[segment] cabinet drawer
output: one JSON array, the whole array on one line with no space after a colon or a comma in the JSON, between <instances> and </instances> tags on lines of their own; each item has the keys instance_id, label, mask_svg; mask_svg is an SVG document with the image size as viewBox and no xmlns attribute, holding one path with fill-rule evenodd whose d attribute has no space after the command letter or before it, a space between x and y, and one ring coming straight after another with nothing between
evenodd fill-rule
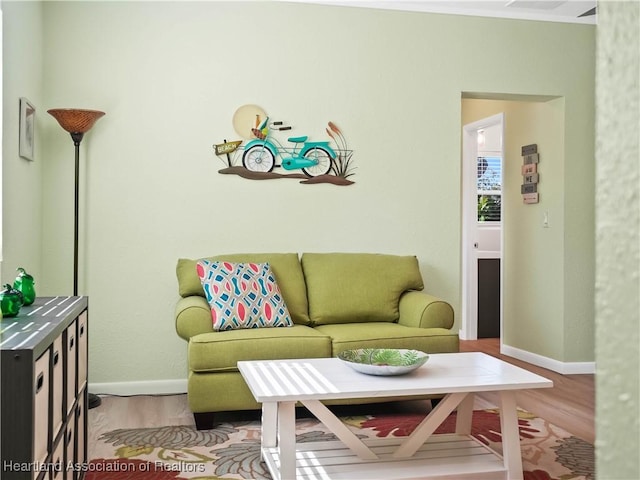
<instances>
[{"instance_id":1,"label":"cabinet drawer","mask_svg":"<svg viewBox=\"0 0 640 480\"><path fill-rule=\"evenodd\" d=\"M52 356L52 380L51 384L52 388L52 439L57 438L62 426L63 416L64 369L63 361L64 355L62 334L53 341Z\"/></svg>"},{"instance_id":2,"label":"cabinet drawer","mask_svg":"<svg viewBox=\"0 0 640 480\"><path fill-rule=\"evenodd\" d=\"M87 369L88 347L87 315L85 310L78 318L78 333L77 331L78 339L78 392L83 390L85 388L87 381Z\"/></svg>"},{"instance_id":3,"label":"cabinet drawer","mask_svg":"<svg viewBox=\"0 0 640 480\"><path fill-rule=\"evenodd\" d=\"M65 471L64 447L64 436L60 437L59 441L55 447L51 460L52 465L49 474L49 480L63 480Z\"/></svg>"},{"instance_id":4,"label":"cabinet drawer","mask_svg":"<svg viewBox=\"0 0 640 480\"><path fill-rule=\"evenodd\" d=\"M66 375L67 373L66 384L67 401L66 408L67 414L71 414L72 409L75 401L77 389L76 384L77 360L77 347L76 320L74 320L66 330Z\"/></svg>"},{"instance_id":5,"label":"cabinet drawer","mask_svg":"<svg viewBox=\"0 0 640 480\"><path fill-rule=\"evenodd\" d=\"M84 464L87 462L86 447L87 435L86 437L87 429L87 421L88 421L86 405L87 395L87 391L85 390L78 396L78 404L76 410L76 417L77 421L76 428L77 445L76 458L76 462L80 464Z\"/></svg>"},{"instance_id":6,"label":"cabinet drawer","mask_svg":"<svg viewBox=\"0 0 640 480\"><path fill-rule=\"evenodd\" d=\"M75 464L75 446L76 431L75 424L73 417L67 424L64 440L66 452L66 462L67 466L71 461ZM66 474L72 478L73 472L71 471Z\"/></svg>"},{"instance_id":7,"label":"cabinet drawer","mask_svg":"<svg viewBox=\"0 0 640 480\"><path fill-rule=\"evenodd\" d=\"M44 462L49 452L48 449L49 406L49 372L50 350L46 350L38 359L35 363L34 380L33 391L35 400L34 419L34 444L33 461L38 462Z\"/></svg>"}]
</instances>

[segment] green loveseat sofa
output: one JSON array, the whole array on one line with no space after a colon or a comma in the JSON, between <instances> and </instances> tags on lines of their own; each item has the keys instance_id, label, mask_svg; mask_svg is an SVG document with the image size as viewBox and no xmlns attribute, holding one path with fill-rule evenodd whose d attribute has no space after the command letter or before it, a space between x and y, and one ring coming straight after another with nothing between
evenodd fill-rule
<instances>
[{"instance_id":1,"label":"green loveseat sofa","mask_svg":"<svg viewBox=\"0 0 640 480\"><path fill-rule=\"evenodd\" d=\"M446 302L421 291L424 287L416 257L364 253L261 253L220 255L206 258L211 261L224 261L238 263L269 263L292 319L293 327L259 328L213 331L212 314L196 270L197 259L179 259L176 268L180 297L177 303L175 316L177 334L188 342L188 401L198 429L212 428L215 412L260 409L237 369L237 361L249 360L332 357L345 350L360 348L402 348L415 349L430 353L457 352L459 347L458 335L452 331L454 320L453 308ZM357 403L366 403L369 399L358 399Z\"/></svg>"}]
</instances>

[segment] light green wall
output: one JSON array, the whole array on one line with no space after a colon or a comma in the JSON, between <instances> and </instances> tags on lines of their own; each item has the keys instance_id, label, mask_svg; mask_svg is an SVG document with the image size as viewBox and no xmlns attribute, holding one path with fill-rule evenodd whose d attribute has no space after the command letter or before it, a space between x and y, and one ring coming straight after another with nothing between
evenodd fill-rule
<instances>
[{"instance_id":1,"label":"light green wall","mask_svg":"<svg viewBox=\"0 0 640 480\"><path fill-rule=\"evenodd\" d=\"M12 283L16 275L16 268L23 267L38 280L43 274L41 250L42 246L42 209L41 182L43 161L46 157L40 133L44 122L42 80L43 53L42 48L42 5L38 2L3 2L1 4L3 14L2 71L3 100L2 105L3 124L2 147L2 217L2 260L1 264L2 284ZM18 141L19 135L19 97L26 97L36 108L36 128L34 162L19 157Z\"/></svg>"},{"instance_id":2,"label":"light green wall","mask_svg":"<svg viewBox=\"0 0 640 480\"><path fill-rule=\"evenodd\" d=\"M597 217L596 244L596 331L597 335L596 416L596 467L598 478L629 480L640 478L640 374L640 199L640 5L636 2L599 2L597 91L596 182Z\"/></svg>"},{"instance_id":3,"label":"light green wall","mask_svg":"<svg viewBox=\"0 0 640 480\"><path fill-rule=\"evenodd\" d=\"M593 137L593 56L594 28L589 26L278 3L48 2L44 3L44 109L59 107L97 108L107 112L81 144L83 162L81 292L91 296L90 383L185 379L187 346L174 333L173 310L177 296L174 268L177 258L238 251L368 251L418 255L427 289L451 302L460 318L460 185L461 91L564 96L565 124L575 125L566 135L565 162L573 162L577 144ZM342 128L354 152L355 186L300 185L296 180L252 181L216 173L224 165L213 153L211 144L235 137L230 120L236 108L253 102L296 127L292 132L324 140L324 128L330 119ZM72 170L73 145L52 118L39 124L47 150L43 162L44 247L40 294L66 293L71 290ZM592 302L587 290L577 301ZM560 360L573 360L562 351Z\"/></svg>"}]
</instances>

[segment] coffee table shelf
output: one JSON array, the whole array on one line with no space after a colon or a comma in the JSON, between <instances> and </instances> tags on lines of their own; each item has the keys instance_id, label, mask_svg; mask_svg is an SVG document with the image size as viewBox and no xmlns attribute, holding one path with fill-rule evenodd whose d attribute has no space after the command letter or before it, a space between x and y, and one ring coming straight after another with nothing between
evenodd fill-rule
<instances>
[{"instance_id":1,"label":"coffee table shelf","mask_svg":"<svg viewBox=\"0 0 640 480\"><path fill-rule=\"evenodd\" d=\"M362 460L357 456L340 441L308 442L296 444L296 479L301 480L372 480L377 479L388 480L392 479L403 480L422 478L452 477L459 478L466 476L476 479L485 476L489 478L507 478L503 461L500 455L474 438L465 435L441 434L432 437L418 450L414 456L407 459L397 459L392 456L393 451L400 445L402 438L371 439L363 441L379 456L379 460ZM262 449L263 457L270 471L276 473L280 471L279 451L277 447Z\"/></svg>"}]
</instances>

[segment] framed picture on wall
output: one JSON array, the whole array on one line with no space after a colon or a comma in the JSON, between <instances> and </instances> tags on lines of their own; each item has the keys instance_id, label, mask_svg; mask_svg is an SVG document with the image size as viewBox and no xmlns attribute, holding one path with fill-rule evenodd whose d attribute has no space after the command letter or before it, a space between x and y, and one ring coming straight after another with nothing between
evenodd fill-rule
<instances>
[{"instance_id":1,"label":"framed picture on wall","mask_svg":"<svg viewBox=\"0 0 640 480\"><path fill-rule=\"evenodd\" d=\"M26 98L22 97L20 98L19 135L19 156L28 160L34 160L35 125L35 107Z\"/></svg>"}]
</instances>

